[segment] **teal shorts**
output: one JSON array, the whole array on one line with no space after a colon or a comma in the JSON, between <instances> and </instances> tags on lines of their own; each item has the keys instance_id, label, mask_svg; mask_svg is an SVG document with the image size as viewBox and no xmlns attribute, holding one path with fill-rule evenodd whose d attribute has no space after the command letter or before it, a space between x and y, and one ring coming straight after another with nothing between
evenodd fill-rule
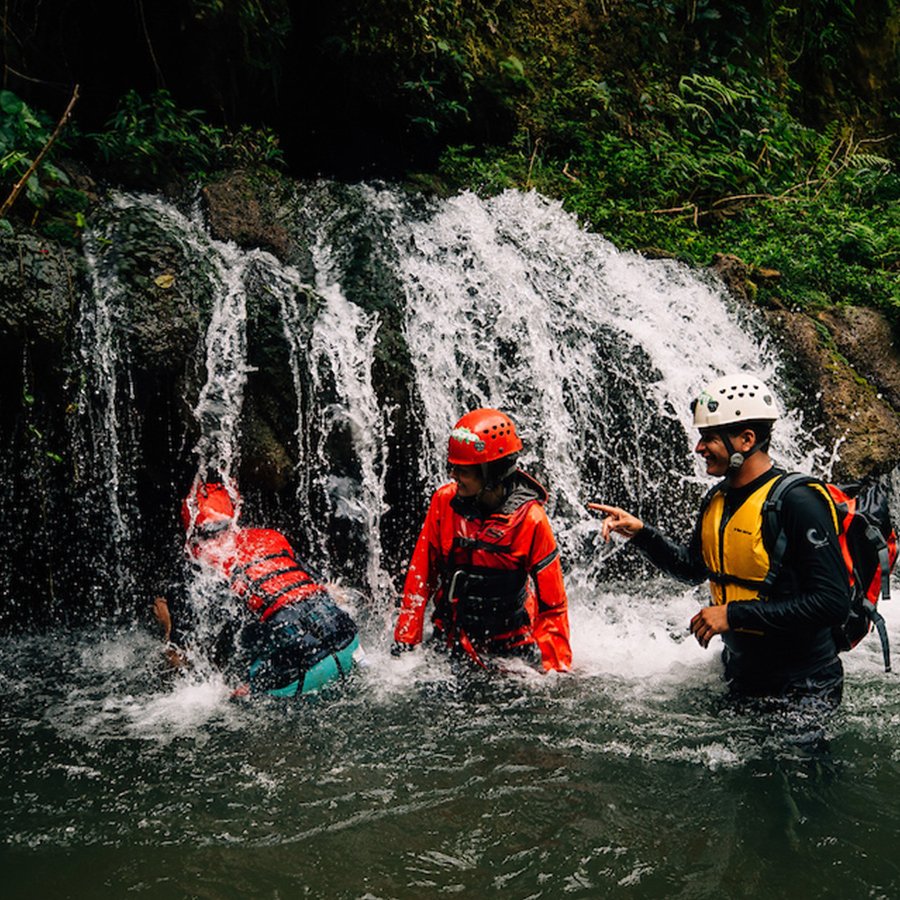
<instances>
[{"instance_id":1,"label":"teal shorts","mask_svg":"<svg viewBox=\"0 0 900 900\"><path fill-rule=\"evenodd\" d=\"M353 665L353 655L359 647L359 639L357 635L346 647L323 659L306 671L302 677L283 687L264 691L267 695L277 697L293 697L299 694L307 694L318 690L327 684L338 680L349 673Z\"/></svg>"}]
</instances>

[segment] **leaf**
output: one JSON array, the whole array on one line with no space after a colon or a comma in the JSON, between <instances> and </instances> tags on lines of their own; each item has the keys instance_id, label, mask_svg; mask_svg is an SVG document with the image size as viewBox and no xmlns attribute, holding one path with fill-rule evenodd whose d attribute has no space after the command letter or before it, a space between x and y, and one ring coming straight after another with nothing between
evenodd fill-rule
<instances>
[{"instance_id":1,"label":"leaf","mask_svg":"<svg viewBox=\"0 0 900 900\"><path fill-rule=\"evenodd\" d=\"M26 194L30 202L36 207L40 208L44 206L48 198L47 192L41 185L37 174L33 174L28 179L26 183Z\"/></svg>"},{"instance_id":2,"label":"leaf","mask_svg":"<svg viewBox=\"0 0 900 900\"><path fill-rule=\"evenodd\" d=\"M24 105L23 101L18 98L13 92L3 89L0 93L0 108L5 113L9 115L17 115L22 109Z\"/></svg>"},{"instance_id":3,"label":"leaf","mask_svg":"<svg viewBox=\"0 0 900 900\"><path fill-rule=\"evenodd\" d=\"M508 71L523 78L525 74L524 65L520 59L513 55L511 55L501 62L501 66Z\"/></svg>"},{"instance_id":4,"label":"leaf","mask_svg":"<svg viewBox=\"0 0 900 900\"><path fill-rule=\"evenodd\" d=\"M157 286L163 289L170 289L174 285L175 277L172 273L165 273L156 277L154 281Z\"/></svg>"}]
</instances>

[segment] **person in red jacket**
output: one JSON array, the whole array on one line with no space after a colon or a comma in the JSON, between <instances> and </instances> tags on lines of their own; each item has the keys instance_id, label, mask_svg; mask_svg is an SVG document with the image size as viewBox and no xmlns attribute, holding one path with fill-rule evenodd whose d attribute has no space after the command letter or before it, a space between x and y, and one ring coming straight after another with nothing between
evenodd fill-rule
<instances>
[{"instance_id":1,"label":"person in red jacket","mask_svg":"<svg viewBox=\"0 0 900 900\"><path fill-rule=\"evenodd\" d=\"M510 418L494 408L473 410L459 420L449 436L448 459L452 481L435 491L409 565L391 652L396 656L422 642L427 603L434 600L432 641L462 653L486 669L497 657L518 657L542 670L568 670L571 664L567 602L557 545L544 506L548 492L533 478L516 466L523 445Z\"/></svg>"},{"instance_id":2,"label":"person in red jacket","mask_svg":"<svg viewBox=\"0 0 900 900\"><path fill-rule=\"evenodd\" d=\"M232 607L227 598L233 598L240 612L232 617L218 635L212 653L213 660L242 679L251 692L285 697L308 693L349 673L359 646L357 629L349 614L337 606L327 589L298 558L286 537L277 530L239 527L237 523L236 488L217 483L196 483L182 505L182 517L187 536L186 549L200 572L222 592L220 605ZM154 601L154 613L164 630L167 643L173 640L173 623L166 598L159 595ZM170 659L177 659L178 651L170 648Z\"/></svg>"}]
</instances>

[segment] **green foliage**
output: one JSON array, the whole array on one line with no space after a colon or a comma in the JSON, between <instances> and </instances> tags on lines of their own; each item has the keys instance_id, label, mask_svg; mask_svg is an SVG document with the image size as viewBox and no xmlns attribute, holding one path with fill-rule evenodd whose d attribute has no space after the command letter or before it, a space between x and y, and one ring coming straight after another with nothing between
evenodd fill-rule
<instances>
[{"instance_id":1,"label":"green foliage","mask_svg":"<svg viewBox=\"0 0 900 900\"><path fill-rule=\"evenodd\" d=\"M17 181L29 171L35 158L49 138L52 130L52 124L43 116L36 113L11 91L3 90L0 94L0 185L8 192ZM49 198L48 184L59 183L66 184L68 179L53 163L45 159L38 169L27 181L25 190L27 198L35 208L43 207Z\"/></svg>"},{"instance_id":2,"label":"green foliage","mask_svg":"<svg viewBox=\"0 0 900 900\"><path fill-rule=\"evenodd\" d=\"M429 136L457 133L471 124L475 113L482 115L511 108L519 96L531 89L528 68L523 58L509 43L504 19L507 5L501 0L426 0L363 0L354 8L354 18L359 24L341 50L356 59L367 78L370 70L367 60L377 59L391 84L383 85L384 92L400 91L398 99L414 129Z\"/></svg>"},{"instance_id":3,"label":"green foliage","mask_svg":"<svg viewBox=\"0 0 900 900\"><path fill-rule=\"evenodd\" d=\"M862 103L846 74L848 64L889 16L898 25L898 12L881 12L840 0L818 0L808 4L768 3L752 18L746 5L699 0L685 5L658 0L629 4L629 17L620 16L617 0L607 0L600 16L582 25L583 42L548 28L522 59L534 92L519 100L519 136L506 147L458 146L443 153L440 170L448 183L490 193L509 187L534 188L559 198L586 223L625 248L663 251L703 266L717 253L735 253L751 265L780 271L781 279L761 281L754 293L760 303L776 301L799 307L844 302L878 306L889 313L900 330L900 183L891 144L859 116ZM815 87L825 71L829 80L828 125L814 128L800 113L814 105L793 74ZM880 71L872 61L872 73L897 80L897 69Z\"/></svg>"},{"instance_id":4,"label":"green foliage","mask_svg":"<svg viewBox=\"0 0 900 900\"><path fill-rule=\"evenodd\" d=\"M45 236L68 243L76 241L85 224L84 213L87 208L87 196L69 185L69 176L55 163L54 150L66 147L65 139L58 141L25 182L25 189L13 210L34 222ZM11 91L2 90L0 97L0 199L4 199L11 194L15 184L31 170L33 163L50 138L54 125L45 114L33 110ZM0 223L0 230L8 234L14 231L12 224L4 218Z\"/></svg>"},{"instance_id":5,"label":"green foliage","mask_svg":"<svg viewBox=\"0 0 900 900\"><path fill-rule=\"evenodd\" d=\"M283 159L276 136L270 129L245 126L234 132L207 123L203 110L184 110L177 105L168 90L159 89L146 101L135 91L126 93L104 131L90 136L104 161L133 177L169 177L176 173L200 176L226 166L283 165Z\"/></svg>"}]
</instances>

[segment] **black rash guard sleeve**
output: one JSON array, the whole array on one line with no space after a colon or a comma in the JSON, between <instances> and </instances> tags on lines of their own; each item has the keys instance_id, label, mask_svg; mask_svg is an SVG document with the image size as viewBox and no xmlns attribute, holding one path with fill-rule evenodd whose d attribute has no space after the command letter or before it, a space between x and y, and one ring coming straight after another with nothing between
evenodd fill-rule
<instances>
[{"instance_id":1,"label":"black rash guard sleeve","mask_svg":"<svg viewBox=\"0 0 900 900\"><path fill-rule=\"evenodd\" d=\"M769 599L728 604L728 625L734 629L766 632L839 626L847 620L850 610L849 582L829 504L818 490L807 485L800 485L790 490L785 496L782 514L782 523L787 540L783 566Z\"/></svg>"},{"instance_id":2,"label":"black rash guard sleeve","mask_svg":"<svg viewBox=\"0 0 900 900\"><path fill-rule=\"evenodd\" d=\"M702 558L700 542L700 521L699 517L688 545L676 543L667 538L654 527L646 525L631 539L630 543L641 551L659 568L668 575L692 584L698 584L707 579L708 573Z\"/></svg>"}]
</instances>

